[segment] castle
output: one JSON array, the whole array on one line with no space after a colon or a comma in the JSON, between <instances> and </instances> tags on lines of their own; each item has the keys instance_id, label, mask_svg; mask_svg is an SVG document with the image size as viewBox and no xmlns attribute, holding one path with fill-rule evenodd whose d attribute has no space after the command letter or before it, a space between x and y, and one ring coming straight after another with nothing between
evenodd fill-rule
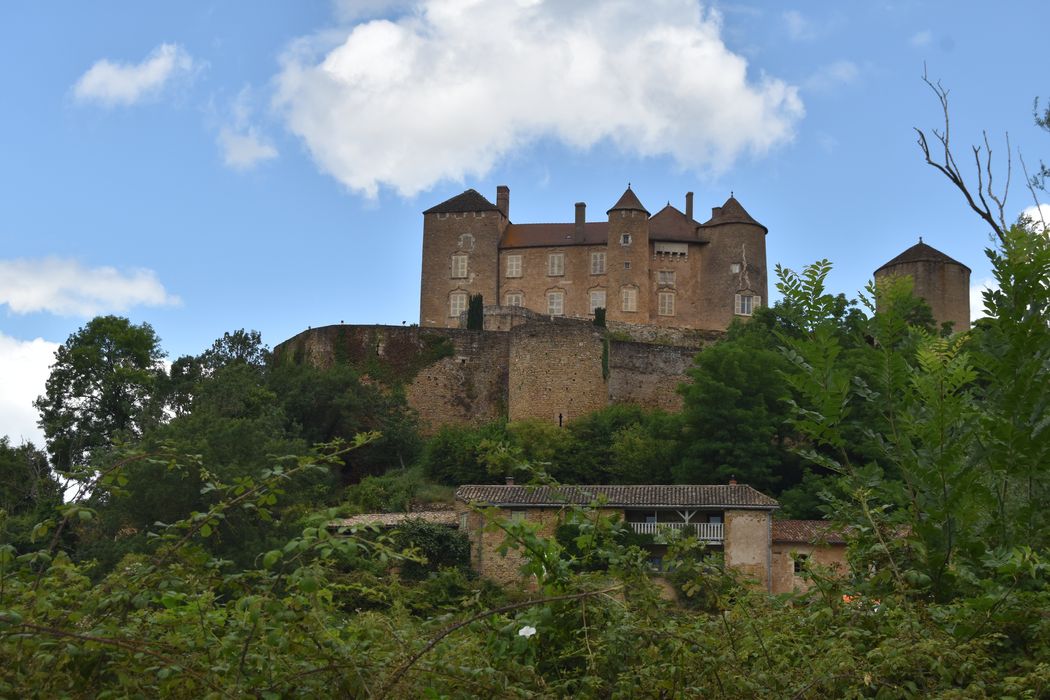
<instances>
[{"instance_id":1,"label":"castle","mask_svg":"<svg viewBox=\"0 0 1050 700\"><path fill-rule=\"evenodd\" d=\"M511 224L509 217L509 188L499 186L495 205L472 188L425 211L419 327L336 325L307 330L275 347L276 357L325 367L343 361L365 369L374 378L400 387L426 433L448 424L479 424L500 419L536 419L560 424L612 404L627 403L673 411L681 407L678 388L698 351L719 338L734 318L748 318L767 298L765 227L752 218L733 195L702 224L693 219L693 193L686 194L684 213L669 204L652 217L630 187L607 212L607 221L586 222L586 205L578 202L573 223ZM915 293L927 300L938 323L949 321L959 330L969 327L969 269L921 241L875 271L876 279L899 274L913 277ZM465 327L469 296L480 295L485 303L482 331ZM597 308L606 308L606 329L592 323Z\"/></svg>"},{"instance_id":2,"label":"castle","mask_svg":"<svg viewBox=\"0 0 1050 700\"><path fill-rule=\"evenodd\" d=\"M481 295L486 306L523 307L548 317L593 318L596 308L605 308L608 321L634 325L691 329L725 330L735 316L750 316L768 297L765 238L767 231L732 195L704 224L693 219L693 193L686 193L684 213L669 204L652 216L629 186L607 213L605 221L587 222L585 203L576 203L573 223L511 223L509 187L498 186L495 205L472 188L424 211L420 315L421 327L458 327L471 295Z\"/></svg>"}]
</instances>

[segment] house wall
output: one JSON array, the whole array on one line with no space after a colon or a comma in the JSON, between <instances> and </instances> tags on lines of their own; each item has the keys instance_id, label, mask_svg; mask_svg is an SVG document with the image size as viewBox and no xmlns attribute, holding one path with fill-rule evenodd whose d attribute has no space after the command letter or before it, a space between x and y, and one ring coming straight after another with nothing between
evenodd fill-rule
<instances>
[{"instance_id":1,"label":"house wall","mask_svg":"<svg viewBox=\"0 0 1050 700\"><path fill-rule=\"evenodd\" d=\"M499 240L508 220L499 211L479 211L442 214L434 213L424 215L420 309L420 326L453 328L459 325L458 316L450 316L450 294L459 291L469 294L482 294L485 304L498 304L499 294L497 273ZM455 253L468 255L467 276L463 278L452 278L452 257Z\"/></svg>"},{"instance_id":2,"label":"house wall","mask_svg":"<svg viewBox=\"0 0 1050 700\"><path fill-rule=\"evenodd\" d=\"M813 584L794 572L795 555L807 555L810 562L844 575L848 570L846 555L846 544L829 544L817 545L802 543L773 543L772 548L773 568L772 593L782 593L794 591L807 591Z\"/></svg>"},{"instance_id":3,"label":"house wall","mask_svg":"<svg viewBox=\"0 0 1050 700\"><path fill-rule=\"evenodd\" d=\"M605 245L590 246L565 246L524 248L509 248L500 251L499 271L501 295L500 304L506 304L507 295L515 292L523 294L524 306L541 315L548 315L547 291L562 290L564 299L563 316L588 319L592 318L589 307L589 290L594 289L608 289L607 274L592 275L590 271L591 253L605 251ZM559 276L549 276L548 260L551 253L564 255L564 274ZM507 258L514 255L520 256L522 260L521 277L507 277Z\"/></svg>"},{"instance_id":4,"label":"house wall","mask_svg":"<svg viewBox=\"0 0 1050 700\"><path fill-rule=\"evenodd\" d=\"M755 579L761 588L766 589L770 586L771 549L770 544L771 512L767 511L753 510L727 510L725 512L725 532L724 553L726 566L735 568L746 576Z\"/></svg>"}]
</instances>

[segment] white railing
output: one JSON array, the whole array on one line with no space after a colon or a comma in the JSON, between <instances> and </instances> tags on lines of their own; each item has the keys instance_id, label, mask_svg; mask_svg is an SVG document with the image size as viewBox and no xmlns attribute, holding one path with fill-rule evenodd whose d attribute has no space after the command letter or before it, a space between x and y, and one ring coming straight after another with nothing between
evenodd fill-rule
<instances>
[{"instance_id":1,"label":"white railing","mask_svg":"<svg viewBox=\"0 0 1050 700\"><path fill-rule=\"evenodd\" d=\"M650 522L632 522L628 523L636 533L654 535L663 530L678 530L688 536L695 536L702 541L724 541L724 523L693 523L671 522L654 523Z\"/></svg>"}]
</instances>

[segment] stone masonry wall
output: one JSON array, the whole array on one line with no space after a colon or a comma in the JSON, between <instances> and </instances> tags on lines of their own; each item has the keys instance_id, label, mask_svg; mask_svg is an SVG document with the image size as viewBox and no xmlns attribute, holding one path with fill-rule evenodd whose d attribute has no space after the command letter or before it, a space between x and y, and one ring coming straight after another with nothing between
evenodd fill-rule
<instances>
[{"instance_id":1,"label":"stone masonry wall","mask_svg":"<svg viewBox=\"0 0 1050 700\"><path fill-rule=\"evenodd\" d=\"M813 584L794 572L795 555L805 555L809 557L809 561L840 574L845 574L848 570L846 555L846 544L826 544L818 546L804 543L774 543L772 547L772 593L779 593L808 590Z\"/></svg>"},{"instance_id":2,"label":"stone masonry wall","mask_svg":"<svg viewBox=\"0 0 1050 700\"><path fill-rule=\"evenodd\" d=\"M682 408L682 398L677 392L678 385L688 380L686 370L690 367L697 350L693 348L658 345L625 341L609 341L609 373L608 388L609 404L627 403L674 412Z\"/></svg>"},{"instance_id":3,"label":"stone masonry wall","mask_svg":"<svg viewBox=\"0 0 1050 700\"><path fill-rule=\"evenodd\" d=\"M726 566L735 568L746 576L757 580L760 588L767 589L771 582L770 573L770 538L771 514L767 511L739 510L725 510L725 529L724 552Z\"/></svg>"}]
</instances>

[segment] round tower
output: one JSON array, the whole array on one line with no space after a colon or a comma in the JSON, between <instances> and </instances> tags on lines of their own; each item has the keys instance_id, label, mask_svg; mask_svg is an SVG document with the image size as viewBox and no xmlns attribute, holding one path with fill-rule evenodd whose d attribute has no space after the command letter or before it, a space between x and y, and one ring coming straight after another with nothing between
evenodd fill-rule
<instances>
[{"instance_id":1,"label":"round tower","mask_svg":"<svg viewBox=\"0 0 1050 700\"><path fill-rule=\"evenodd\" d=\"M607 269L608 282L607 319L632 323L647 323L650 317L649 300L649 213L629 186L613 207L608 210Z\"/></svg>"},{"instance_id":2,"label":"round tower","mask_svg":"<svg viewBox=\"0 0 1050 700\"><path fill-rule=\"evenodd\" d=\"M923 242L920 236L919 242L877 269L874 273L875 282L895 276L910 276L913 281L913 294L928 303L937 326L947 322L951 324L954 332L961 332L970 329L969 291L971 269Z\"/></svg>"},{"instance_id":3,"label":"round tower","mask_svg":"<svg viewBox=\"0 0 1050 700\"><path fill-rule=\"evenodd\" d=\"M726 329L735 318L746 318L768 302L765 238L769 230L749 214L732 194L721 207L712 207L712 217L698 228L700 236L708 242L701 251L701 328Z\"/></svg>"}]
</instances>

